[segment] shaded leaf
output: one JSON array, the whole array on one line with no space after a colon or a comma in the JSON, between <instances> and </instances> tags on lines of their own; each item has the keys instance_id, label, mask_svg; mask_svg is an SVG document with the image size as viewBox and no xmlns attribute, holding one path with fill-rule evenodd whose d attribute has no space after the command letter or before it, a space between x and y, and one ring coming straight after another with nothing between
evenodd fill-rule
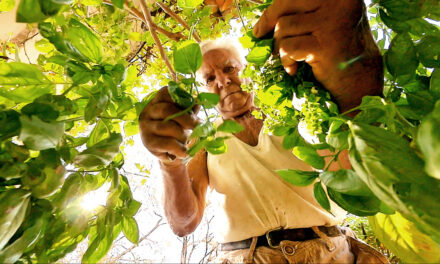
<instances>
[{"instance_id":1,"label":"shaded leaf","mask_svg":"<svg viewBox=\"0 0 440 264\"><path fill-rule=\"evenodd\" d=\"M317 169L323 169L325 165L325 161L323 157L318 154L315 149L305 146L297 146L293 148L293 151L294 155L303 161L309 164L313 167Z\"/></svg>"},{"instance_id":2,"label":"shaded leaf","mask_svg":"<svg viewBox=\"0 0 440 264\"><path fill-rule=\"evenodd\" d=\"M282 179L288 182L293 185L298 186L307 186L313 183L319 175L319 172L311 171L305 171L288 169L284 169L282 170L276 170L276 172L280 175Z\"/></svg>"},{"instance_id":3,"label":"shaded leaf","mask_svg":"<svg viewBox=\"0 0 440 264\"><path fill-rule=\"evenodd\" d=\"M319 177L322 183L336 191L347 194L351 195L366 196L374 196L368 187L353 170L348 170L342 169L337 171L325 171L319 174Z\"/></svg>"},{"instance_id":4,"label":"shaded leaf","mask_svg":"<svg viewBox=\"0 0 440 264\"><path fill-rule=\"evenodd\" d=\"M52 123L44 122L36 116L29 117L25 116L20 117L21 126L21 130L19 138L29 149L36 150L41 150L53 148L57 147L60 140L64 133L64 123Z\"/></svg>"},{"instance_id":5,"label":"shaded leaf","mask_svg":"<svg viewBox=\"0 0 440 264\"><path fill-rule=\"evenodd\" d=\"M329 211L331 210L330 203L326 193L323 188L321 182L317 182L314 184L313 193L315 198L321 206L322 207L326 210Z\"/></svg>"}]
</instances>

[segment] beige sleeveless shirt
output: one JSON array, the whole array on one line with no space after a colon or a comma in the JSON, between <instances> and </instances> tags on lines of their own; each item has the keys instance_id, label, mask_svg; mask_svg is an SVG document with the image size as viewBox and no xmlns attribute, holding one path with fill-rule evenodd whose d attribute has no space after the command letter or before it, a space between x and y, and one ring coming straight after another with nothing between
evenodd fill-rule
<instances>
[{"instance_id":1,"label":"beige sleeveless shirt","mask_svg":"<svg viewBox=\"0 0 440 264\"><path fill-rule=\"evenodd\" d=\"M281 169L288 169L313 170L310 166L294 156L291 151L282 148L282 138L265 134L260 130L258 146L250 146L232 135L226 142L228 149L225 154L217 155L208 154L207 162L210 185L213 191L211 202L215 206L214 229L218 241L222 243L242 240L255 236L263 235L268 231L279 227L286 228L300 228L323 225L328 226L335 225L342 221L345 216L345 212L335 204L331 204L333 216L320 206L313 197L313 185L305 187L293 186L282 179L274 170Z\"/></svg>"}]
</instances>

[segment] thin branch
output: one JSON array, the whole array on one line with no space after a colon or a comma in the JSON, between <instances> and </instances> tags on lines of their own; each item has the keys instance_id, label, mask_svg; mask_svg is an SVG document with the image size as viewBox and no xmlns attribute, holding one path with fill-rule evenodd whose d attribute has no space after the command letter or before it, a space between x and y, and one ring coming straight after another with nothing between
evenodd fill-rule
<instances>
[{"instance_id":1,"label":"thin branch","mask_svg":"<svg viewBox=\"0 0 440 264\"><path fill-rule=\"evenodd\" d=\"M161 223L163 219L162 216L156 223L154 227L145 235L140 238L138 242L138 244L133 245L120 254L111 260L114 261L120 259L121 257L130 252L135 248L143 241L148 238L148 236L152 233L159 227L162 225L166 224L165 223Z\"/></svg>"},{"instance_id":2,"label":"thin branch","mask_svg":"<svg viewBox=\"0 0 440 264\"><path fill-rule=\"evenodd\" d=\"M179 41L182 39L186 39L186 38L183 34L179 33L176 33L168 31L167 30L160 27L153 23L153 27L157 30L156 31L175 41ZM126 3L125 7L129 13L138 19L142 21L144 21L143 15L141 11L140 11L134 7L129 7L127 3ZM111 1L109 0L105 0L103 1L105 4L112 5L113 5Z\"/></svg>"},{"instance_id":3,"label":"thin branch","mask_svg":"<svg viewBox=\"0 0 440 264\"><path fill-rule=\"evenodd\" d=\"M262 4L265 2L258 0L247 0L248 2L256 4Z\"/></svg>"},{"instance_id":4,"label":"thin branch","mask_svg":"<svg viewBox=\"0 0 440 264\"><path fill-rule=\"evenodd\" d=\"M155 42L157 47L159 50L161 56L169 70L172 78L173 78L173 80L177 82L177 78L175 73L170 63L168 58L165 53L164 49L157 35L156 30L153 25L153 24L150 11L145 1L146 0L141 0L140 2L142 10L144 15L145 21Z\"/></svg>"},{"instance_id":5,"label":"thin branch","mask_svg":"<svg viewBox=\"0 0 440 264\"><path fill-rule=\"evenodd\" d=\"M180 17L175 13L167 6L161 2L159 1L155 3L166 13L172 17L177 21L189 31L191 32L191 27ZM192 34L192 35L194 38L198 43L202 41L201 40L200 38L194 30Z\"/></svg>"}]
</instances>

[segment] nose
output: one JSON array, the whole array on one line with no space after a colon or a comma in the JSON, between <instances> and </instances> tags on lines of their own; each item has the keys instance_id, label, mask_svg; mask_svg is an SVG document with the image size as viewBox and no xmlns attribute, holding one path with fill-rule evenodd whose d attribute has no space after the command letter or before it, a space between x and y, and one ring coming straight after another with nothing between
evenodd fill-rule
<instances>
[{"instance_id":1,"label":"nose","mask_svg":"<svg viewBox=\"0 0 440 264\"><path fill-rule=\"evenodd\" d=\"M219 89L225 88L226 87L230 85L232 81L231 80L228 75L227 75L223 73L219 73L217 79L217 85Z\"/></svg>"}]
</instances>

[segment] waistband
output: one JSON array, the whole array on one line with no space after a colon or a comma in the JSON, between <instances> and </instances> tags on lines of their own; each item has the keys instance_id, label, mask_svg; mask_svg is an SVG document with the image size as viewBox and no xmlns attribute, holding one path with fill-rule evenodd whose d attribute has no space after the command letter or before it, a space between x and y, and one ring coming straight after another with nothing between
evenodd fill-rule
<instances>
[{"instance_id":1,"label":"waistband","mask_svg":"<svg viewBox=\"0 0 440 264\"><path fill-rule=\"evenodd\" d=\"M258 237L256 246L263 246L275 248L279 245L280 242L284 240L297 241L304 241L319 238L321 237L311 228L284 229L279 228L279 229L270 230L265 234ZM252 241L252 237L244 240L225 243L220 244L220 251L226 251L242 249L250 248ZM328 227L324 226L320 226L316 228L318 228L321 232L330 237L334 237L342 235L341 229L337 226L332 226Z\"/></svg>"}]
</instances>

